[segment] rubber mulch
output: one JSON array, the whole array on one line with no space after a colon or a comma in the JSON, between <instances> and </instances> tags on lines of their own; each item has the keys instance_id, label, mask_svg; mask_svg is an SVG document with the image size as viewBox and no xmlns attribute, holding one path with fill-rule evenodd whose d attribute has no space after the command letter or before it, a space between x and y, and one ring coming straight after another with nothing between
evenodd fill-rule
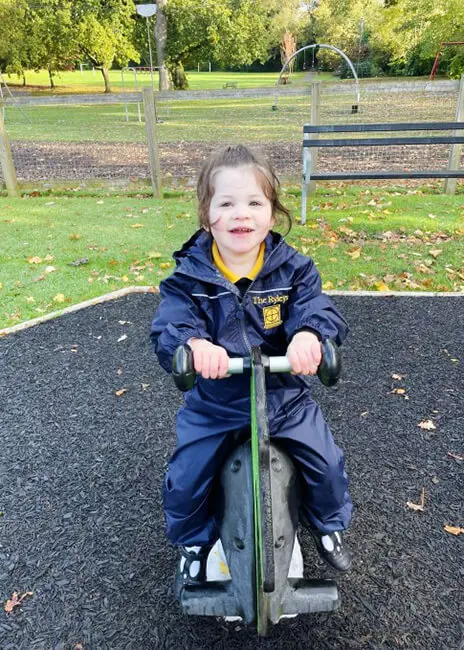
<instances>
[{"instance_id":1,"label":"rubber mulch","mask_svg":"<svg viewBox=\"0 0 464 650\"><path fill-rule=\"evenodd\" d=\"M325 389L315 379L314 390L339 443L346 451L355 511L348 538L357 559L352 574L338 578L343 604L337 612L287 619L274 628L269 639L257 640L254 630L220 620L182 617L171 591L177 553L165 539L161 499L162 476L174 444L174 416L181 399L168 376L158 366L148 342L149 324L159 296L138 294L73 313L0 340L1 432L0 477L0 650L98 650L302 648L343 650L408 648L420 650L463 650L463 536L444 531L445 525L463 527L464 297L338 297L334 299L351 324L351 335L343 350L344 374L337 388ZM302 537L307 575L327 575L308 538ZM31 593L10 613L3 610L13 593ZM411 510L407 502L418 503L425 489L424 511ZM423 422L433 422L434 428L421 428Z\"/></svg>"}]
</instances>

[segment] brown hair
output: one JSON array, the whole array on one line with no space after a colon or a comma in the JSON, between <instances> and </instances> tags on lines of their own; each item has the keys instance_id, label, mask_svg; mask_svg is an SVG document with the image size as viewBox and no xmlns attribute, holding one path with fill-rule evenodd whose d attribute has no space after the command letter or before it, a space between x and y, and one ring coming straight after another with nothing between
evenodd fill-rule
<instances>
[{"instance_id":1,"label":"brown hair","mask_svg":"<svg viewBox=\"0 0 464 650\"><path fill-rule=\"evenodd\" d=\"M277 215L282 215L287 226L286 235L290 230L292 225L290 212L279 200L280 183L269 161L259 156L243 145L230 145L210 156L204 163L201 169L197 184L198 210L200 226L209 229L209 210L212 197L214 193L214 174L219 168L228 167L238 167L248 165L253 167L258 175L264 194L271 203L273 216L277 219Z\"/></svg>"}]
</instances>

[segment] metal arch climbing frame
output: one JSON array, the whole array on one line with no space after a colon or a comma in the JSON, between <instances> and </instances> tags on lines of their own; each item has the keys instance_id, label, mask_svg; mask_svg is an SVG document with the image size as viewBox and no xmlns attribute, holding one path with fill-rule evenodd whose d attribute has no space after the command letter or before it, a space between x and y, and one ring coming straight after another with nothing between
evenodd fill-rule
<instances>
[{"instance_id":1,"label":"metal arch climbing frame","mask_svg":"<svg viewBox=\"0 0 464 650\"><path fill-rule=\"evenodd\" d=\"M344 59L352 72L356 87L356 102L359 107L360 99L359 79L353 64L347 55L337 47L326 44L314 44L301 47L287 60L283 66L276 84L276 88L279 87L282 76L292 60L300 53L309 49L322 48L328 49L337 53ZM278 94L276 91L273 107L277 107Z\"/></svg>"}]
</instances>

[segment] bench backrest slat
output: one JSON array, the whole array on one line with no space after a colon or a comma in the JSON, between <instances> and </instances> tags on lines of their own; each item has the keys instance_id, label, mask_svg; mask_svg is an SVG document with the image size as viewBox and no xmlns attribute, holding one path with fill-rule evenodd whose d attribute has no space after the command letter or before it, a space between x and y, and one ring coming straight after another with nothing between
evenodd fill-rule
<instances>
[{"instance_id":1,"label":"bench backrest slat","mask_svg":"<svg viewBox=\"0 0 464 650\"><path fill-rule=\"evenodd\" d=\"M314 148L331 147L364 146L381 146L404 145L425 145L448 144L464 144L464 136L432 136L430 137L418 137L364 138L330 139L316 139L310 140L305 138L303 141L303 147L310 147Z\"/></svg>"},{"instance_id":2,"label":"bench backrest slat","mask_svg":"<svg viewBox=\"0 0 464 650\"><path fill-rule=\"evenodd\" d=\"M304 133L320 133L343 132L364 132L387 131L393 132L398 131L456 130L464 129L464 122L428 122L426 123L392 123L341 125L315 125L305 124L303 129Z\"/></svg>"}]
</instances>

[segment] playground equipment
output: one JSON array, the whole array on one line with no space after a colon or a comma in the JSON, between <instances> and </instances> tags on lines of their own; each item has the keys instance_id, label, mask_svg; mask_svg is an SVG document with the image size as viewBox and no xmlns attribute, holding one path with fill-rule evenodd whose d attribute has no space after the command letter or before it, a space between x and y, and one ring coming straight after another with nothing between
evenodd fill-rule
<instances>
[{"instance_id":1,"label":"playground equipment","mask_svg":"<svg viewBox=\"0 0 464 650\"><path fill-rule=\"evenodd\" d=\"M267 357L262 355L259 347L254 347L250 357L229 359L229 374L251 373L251 441L238 446L226 461L221 471L217 515L221 541L211 550L210 560L217 546L228 567L221 579L209 580L201 586L184 586L180 593L180 603L184 614L240 618L247 624L256 623L258 636L267 636L270 624L276 624L281 618L305 613L328 612L338 609L340 602L337 586L333 580L303 580L301 550L296 573L294 560L299 548L297 536L299 500L299 484L297 471L289 457L270 438L267 414L265 372L291 372L288 357ZM173 361L173 377L178 388L183 391L189 390L195 382L192 350L187 346L180 346L175 353ZM338 348L330 339L323 342L323 359L318 371L319 378L327 387L335 384L340 374L341 366Z\"/></svg>"},{"instance_id":2,"label":"playground equipment","mask_svg":"<svg viewBox=\"0 0 464 650\"><path fill-rule=\"evenodd\" d=\"M153 87L153 70L159 70L158 66L150 67L152 66L138 66L136 67L128 66L121 69L122 92L125 97L129 90L126 85L125 75L129 72L133 74L134 92L141 93L141 85L139 85L139 74L150 73ZM140 102L137 102L137 116L138 122L142 123L142 115ZM124 101L125 113L125 118L126 122L129 122L129 113L127 100ZM169 105L167 102L167 115L169 115ZM158 123L159 122L163 121L157 118Z\"/></svg>"},{"instance_id":3,"label":"playground equipment","mask_svg":"<svg viewBox=\"0 0 464 650\"><path fill-rule=\"evenodd\" d=\"M356 102L352 106L351 112L356 113L359 111L360 99L359 80L353 64L347 55L337 47L326 44L311 44L298 49L292 56L290 56L283 66L276 84L276 92L280 84L282 77L295 57L307 50L314 49L312 50L323 48L333 51L343 57L353 74L353 77L355 81ZM278 93L276 93L272 107L272 110L277 110Z\"/></svg>"},{"instance_id":4,"label":"playground equipment","mask_svg":"<svg viewBox=\"0 0 464 650\"><path fill-rule=\"evenodd\" d=\"M5 122L5 107L2 101L5 99L4 90L6 93L14 103L16 107L17 107L28 122L32 122L28 116L24 111L21 106L16 100L11 91L1 71L0 72L0 103L2 107L2 117Z\"/></svg>"},{"instance_id":5,"label":"playground equipment","mask_svg":"<svg viewBox=\"0 0 464 650\"><path fill-rule=\"evenodd\" d=\"M436 72L438 65L440 57L441 57L442 51L445 47L460 45L464 45L464 41L462 42L441 42L430 74L430 80L434 80Z\"/></svg>"}]
</instances>

